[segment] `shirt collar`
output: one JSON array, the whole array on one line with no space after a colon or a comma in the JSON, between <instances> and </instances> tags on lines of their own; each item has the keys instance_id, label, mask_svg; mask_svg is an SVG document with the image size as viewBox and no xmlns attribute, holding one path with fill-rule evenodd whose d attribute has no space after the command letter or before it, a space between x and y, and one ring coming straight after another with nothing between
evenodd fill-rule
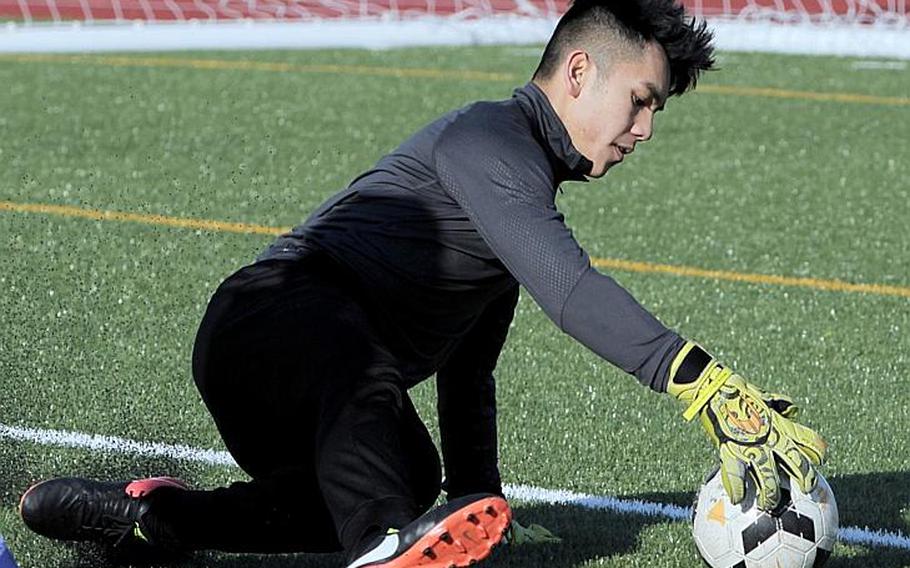
<instances>
[{"instance_id":1,"label":"shirt collar","mask_svg":"<svg viewBox=\"0 0 910 568\"><path fill-rule=\"evenodd\" d=\"M536 133L549 151L563 167L564 171L558 172L558 176L564 180L587 181L586 175L590 173L593 166L592 162L584 156L573 146L567 130L543 91L534 82L529 82L525 86L515 90L513 96L525 113L532 121L536 129Z\"/></svg>"}]
</instances>

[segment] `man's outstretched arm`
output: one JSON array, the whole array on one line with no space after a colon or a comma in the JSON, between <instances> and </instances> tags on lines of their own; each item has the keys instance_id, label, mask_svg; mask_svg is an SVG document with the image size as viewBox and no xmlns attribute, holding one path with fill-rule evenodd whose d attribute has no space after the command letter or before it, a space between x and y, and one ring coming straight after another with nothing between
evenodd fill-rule
<instances>
[{"instance_id":1,"label":"man's outstretched arm","mask_svg":"<svg viewBox=\"0 0 910 568\"><path fill-rule=\"evenodd\" d=\"M498 462L495 383L493 373L512 320L519 289L515 286L491 303L437 374L438 410L442 450L446 474L445 488L449 500L472 493L487 492L502 495L502 490Z\"/></svg>"},{"instance_id":2,"label":"man's outstretched arm","mask_svg":"<svg viewBox=\"0 0 910 568\"><path fill-rule=\"evenodd\" d=\"M434 153L437 172L443 189L462 207L489 247L558 327L611 363L636 376L642 383L660 391L665 390L671 360L685 342L677 334L662 324L611 277L598 273L555 207L553 174L548 165L547 156L534 141L510 144L503 140L491 140L487 130L455 123L442 135Z\"/></svg>"},{"instance_id":3,"label":"man's outstretched arm","mask_svg":"<svg viewBox=\"0 0 910 568\"><path fill-rule=\"evenodd\" d=\"M586 253L579 246L553 204L552 176L541 159L533 159L533 149L521 151L504 143L499 151L477 152L483 145L483 132L455 125L436 150L436 166L444 189L461 205L495 254L559 327L611 363L634 375L655 390L667 392L687 404L686 417L698 416L720 453L726 489L735 503L742 498L743 481L749 474L759 487L759 507L773 509L779 498L778 466L788 471L804 489L811 489L815 479L813 468L824 460L825 442L813 431L794 422L796 408L788 398L766 394L663 325L613 279L594 270Z\"/></svg>"}]
</instances>

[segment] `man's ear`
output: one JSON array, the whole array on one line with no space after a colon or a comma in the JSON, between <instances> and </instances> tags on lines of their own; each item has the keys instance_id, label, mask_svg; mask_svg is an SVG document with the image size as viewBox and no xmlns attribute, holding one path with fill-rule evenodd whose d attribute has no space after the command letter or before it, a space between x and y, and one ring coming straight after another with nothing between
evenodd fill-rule
<instances>
[{"instance_id":1,"label":"man's ear","mask_svg":"<svg viewBox=\"0 0 910 568\"><path fill-rule=\"evenodd\" d=\"M593 62L586 51L576 50L569 53L564 66L564 79L567 93L573 98L578 98L585 83L593 78Z\"/></svg>"}]
</instances>

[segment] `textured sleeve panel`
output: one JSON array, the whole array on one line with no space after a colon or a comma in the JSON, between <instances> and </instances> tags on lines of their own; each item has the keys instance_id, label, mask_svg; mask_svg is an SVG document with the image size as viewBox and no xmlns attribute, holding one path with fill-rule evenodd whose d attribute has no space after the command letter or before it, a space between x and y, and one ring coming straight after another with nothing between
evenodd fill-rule
<instances>
[{"instance_id":1,"label":"textured sleeve panel","mask_svg":"<svg viewBox=\"0 0 910 568\"><path fill-rule=\"evenodd\" d=\"M602 357L626 371L636 376L641 383L660 392L665 392L670 363L685 341L675 332L667 328L645 309L623 288L613 279L599 273L592 268L583 275L566 303L564 314L565 331Z\"/></svg>"},{"instance_id":2,"label":"textured sleeve panel","mask_svg":"<svg viewBox=\"0 0 910 568\"><path fill-rule=\"evenodd\" d=\"M589 258L575 240L554 203L555 190L552 171L545 153L529 135L516 127L512 130L478 126L476 121L455 121L444 132L435 148L434 155L435 166L442 187L464 210L487 244L509 271L528 291L549 317L562 328L562 311L565 302L578 280L590 267Z\"/></svg>"},{"instance_id":3,"label":"textured sleeve panel","mask_svg":"<svg viewBox=\"0 0 910 568\"><path fill-rule=\"evenodd\" d=\"M501 479L498 467L498 457L495 383L493 373L511 323L518 297L518 287L515 286L490 304L470 331L437 374L438 410L441 444L446 473L446 489L449 499L473 493L484 492L502 494Z\"/></svg>"},{"instance_id":4,"label":"textured sleeve panel","mask_svg":"<svg viewBox=\"0 0 910 568\"><path fill-rule=\"evenodd\" d=\"M644 384L656 390L664 390L670 361L683 342L676 333L665 327L612 278L600 274L591 267L590 259L574 238L555 206L555 189L552 169L543 150L525 131L490 116L489 123L478 126L478 121L456 120L444 131L435 148L434 159L441 186L464 210L493 252L557 325L604 359L634 375Z\"/></svg>"}]
</instances>

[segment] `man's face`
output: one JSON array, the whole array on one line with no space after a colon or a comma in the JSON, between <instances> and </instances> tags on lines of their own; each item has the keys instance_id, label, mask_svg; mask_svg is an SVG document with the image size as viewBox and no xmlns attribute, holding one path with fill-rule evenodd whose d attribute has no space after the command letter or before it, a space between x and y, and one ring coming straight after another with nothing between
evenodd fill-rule
<instances>
[{"instance_id":1,"label":"man's face","mask_svg":"<svg viewBox=\"0 0 910 568\"><path fill-rule=\"evenodd\" d=\"M669 82L669 69L666 56L659 44L651 42L641 51L641 55L613 63L606 71L606 77L598 77L599 70L590 57L587 58L588 66L579 83L577 91L566 109L563 119L573 144L583 155L594 163L589 175L596 178L602 176L614 165L620 163L625 155L633 151L637 143L651 139L654 114L662 109L667 97Z\"/></svg>"}]
</instances>

